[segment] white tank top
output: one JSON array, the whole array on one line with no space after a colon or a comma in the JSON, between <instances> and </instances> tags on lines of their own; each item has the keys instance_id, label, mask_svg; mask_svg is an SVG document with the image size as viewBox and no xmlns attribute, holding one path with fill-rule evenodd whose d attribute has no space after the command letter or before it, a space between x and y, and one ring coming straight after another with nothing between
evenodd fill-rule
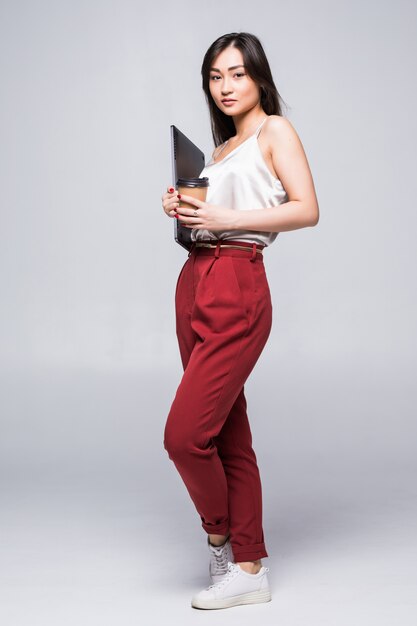
<instances>
[{"instance_id":1,"label":"white tank top","mask_svg":"<svg viewBox=\"0 0 417 626\"><path fill-rule=\"evenodd\" d=\"M277 206L289 199L280 180L271 174L266 164L258 142L258 137L261 127L268 117L260 124L254 134L240 144L218 162L214 163L212 158L198 176L208 176L209 184L206 201L209 203L219 205L236 210L251 210ZM268 246L276 239L278 232L268 232L252 230L234 230L210 231L206 229L192 229L191 234L192 241L216 239L231 239L242 240ZM227 140L222 149L226 146Z\"/></svg>"}]
</instances>

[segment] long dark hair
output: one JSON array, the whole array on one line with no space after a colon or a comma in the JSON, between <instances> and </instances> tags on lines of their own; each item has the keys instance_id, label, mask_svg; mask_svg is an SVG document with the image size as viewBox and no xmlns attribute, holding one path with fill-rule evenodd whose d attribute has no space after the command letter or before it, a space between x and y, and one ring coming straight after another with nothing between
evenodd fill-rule
<instances>
[{"instance_id":1,"label":"long dark hair","mask_svg":"<svg viewBox=\"0 0 417 626\"><path fill-rule=\"evenodd\" d=\"M205 54L201 68L202 80L202 85L209 108L212 134L215 146L216 147L235 134L236 130L232 117L224 114L216 105L211 95L209 87L210 75L210 69L214 60L221 51L230 46L234 46L241 51L247 74L257 83L261 90L261 106L267 115L282 115L281 103L287 106L285 102L281 97L274 83L269 64L260 40L255 35L245 32L234 32L221 36L213 42Z\"/></svg>"}]
</instances>

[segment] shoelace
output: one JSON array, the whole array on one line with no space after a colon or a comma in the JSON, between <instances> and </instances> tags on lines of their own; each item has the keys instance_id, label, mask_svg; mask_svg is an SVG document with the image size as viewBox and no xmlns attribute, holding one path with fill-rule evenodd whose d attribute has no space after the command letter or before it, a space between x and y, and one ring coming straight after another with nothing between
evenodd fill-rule
<instances>
[{"instance_id":1,"label":"shoelace","mask_svg":"<svg viewBox=\"0 0 417 626\"><path fill-rule=\"evenodd\" d=\"M227 551L224 544L219 551L215 550L211 550L215 560L214 559L213 566L214 571L213 573L214 575L222 573L227 569L229 562L227 558Z\"/></svg>"},{"instance_id":2,"label":"shoelace","mask_svg":"<svg viewBox=\"0 0 417 626\"><path fill-rule=\"evenodd\" d=\"M217 582L210 585L207 589L211 589L215 587L218 588L222 587L228 581L235 576L235 574L239 571L239 567L234 563L233 563L229 561L227 563L227 572L220 581Z\"/></svg>"},{"instance_id":3,"label":"shoelace","mask_svg":"<svg viewBox=\"0 0 417 626\"><path fill-rule=\"evenodd\" d=\"M217 582L210 585L207 589L211 589L215 587L220 588L234 577L238 573L240 569L238 565L232 562L228 561L227 566L227 572L220 581ZM269 572L269 567L263 566L265 572Z\"/></svg>"}]
</instances>

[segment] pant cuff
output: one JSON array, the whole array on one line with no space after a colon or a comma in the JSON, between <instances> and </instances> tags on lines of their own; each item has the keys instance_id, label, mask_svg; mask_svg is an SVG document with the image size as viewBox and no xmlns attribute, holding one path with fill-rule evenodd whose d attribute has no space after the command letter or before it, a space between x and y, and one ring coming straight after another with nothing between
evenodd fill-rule
<instances>
[{"instance_id":1,"label":"pant cuff","mask_svg":"<svg viewBox=\"0 0 417 626\"><path fill-rule=\"evenodd\" d=\"M233 539L231 539L231 545L235 562L254 561L269 556L267 552L265 547L265 543L261 543L244 546L237 546L233 544Z\"/></svg>"},{"instance_id":2,"label":"pant cuff","mask_svg":"<svg viewBox=\"0 0 417 626\"><path fill-rule=\"evenodd\" d=\"M223 535L227 536L229 533L229 525L227 521L225 522L221 522L217 524L208 524L204 522L202 522L202 526L207 533L210 534L216 534Z\"/></svg>"}]
</instances>

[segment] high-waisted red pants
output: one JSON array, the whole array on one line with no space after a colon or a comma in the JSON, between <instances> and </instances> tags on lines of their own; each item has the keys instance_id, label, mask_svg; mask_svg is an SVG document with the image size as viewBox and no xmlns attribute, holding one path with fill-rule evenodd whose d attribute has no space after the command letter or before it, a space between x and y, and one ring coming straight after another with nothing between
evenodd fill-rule
<instances>
[{"instance_id":1,"label":"high-waisted red pants","mask_svg":"<svg viewBox=\"0 0 417 626\"><path fill-rule=\"evenodd\" d=\"M244 384L258 359L270 334L272 322L272 303L262 255L256 252L247 241L248 250L219 247L213 248L193 247L179 274L175 291L176 329L184 372L169 412L164 431L164 446L182 478L207 533L229 535L235 562L252 561L268 556L265 545L262 522L262 497L260 476L247 414Z\"/></svg>"}]
</instances>

